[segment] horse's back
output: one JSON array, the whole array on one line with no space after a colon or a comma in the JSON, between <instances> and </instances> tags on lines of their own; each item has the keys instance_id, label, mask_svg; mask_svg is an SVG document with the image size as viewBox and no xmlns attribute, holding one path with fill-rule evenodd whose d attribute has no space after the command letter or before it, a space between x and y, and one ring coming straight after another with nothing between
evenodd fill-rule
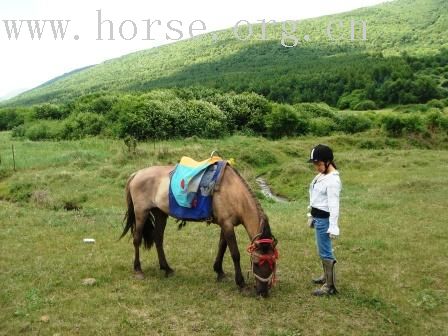
<instances>
[{"instance_id":1,"label":"horse's back","mask_svg":"<svg viewBox=\"0 0 448 336\"><path fill-rule=\"evenodd\" d=\"M168 191L170 179L169 173L174 169L174 166L154 166L142 169L136 172L129 183L129 189L134 203L134 207L138 207L143 209L160 208L163 212L168 213L169 209L168 196Z\"/></svg>"}]
</instances>

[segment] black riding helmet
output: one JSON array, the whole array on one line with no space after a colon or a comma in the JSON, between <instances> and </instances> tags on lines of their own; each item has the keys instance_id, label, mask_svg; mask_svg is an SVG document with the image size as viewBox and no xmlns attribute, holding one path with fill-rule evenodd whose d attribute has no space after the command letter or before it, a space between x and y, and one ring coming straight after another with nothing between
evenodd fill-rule
<instances>
[{"instance_id":1,"label":"black riding helmet","mask_svg":"<svg viewBox=\"0 0 448 336\"><path fill-rule=\"evenodd\" d=\"M334 159L333 151L328 145L319 144L312 149L310 153L310 157L308 161L306 162L311 163L321 161L325 162L325 169L324 174L326 174L330 165L333 165L335 169L337 167L333 161Z\"/></svg>"},{"instance_id":2,"label":"black riding helmet","mask_svg":"<svg viewBox=\"0 0 448 336\"><path fill-rule=\"evenodd\" d=\"M319 144L312 149L310 153L310 157L308 161L306 162L311 163L319 161L328 162L332 162L334 159L334 157L332 149L326 145L320 144Z\"/></svg>"}]
</instances>

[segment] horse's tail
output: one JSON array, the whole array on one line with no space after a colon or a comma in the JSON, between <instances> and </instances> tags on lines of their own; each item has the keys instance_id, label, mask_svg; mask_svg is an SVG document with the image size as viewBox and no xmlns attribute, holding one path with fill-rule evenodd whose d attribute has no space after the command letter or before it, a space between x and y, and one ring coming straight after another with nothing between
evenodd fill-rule
<instances>
[{"instance_id":1,"label":"horse's tail","mask_svg":"<svg viewBox=\"0 0 448 336\"><path fill-rule=\"evenodd\" d=\"M123 222L125 223L122 234L119 239L123 238L128 232L130 229L133 235L135 228L136 224L134 206L132 198L129 187L130 183L133 179L136 174L137 173L133 173L129 178L126 184L125 192L126 196L127 210L124 217ZM142 234L145 248L150 249L154 242L154 225L155 219L152 211L150 211L146 220L143 227Z\"/></svg>"},{"instance_id":2,"label":"horse's tail","mask_svg":"<svg viewBox=\"0 0 448 336\"><path fill-rule=\"evenodd\" d=\"M133 201L130 192L129 185L136 173L133 173L129 178L126 184L125 191L126 196L127 210L124 217L123 222L125 223L123 231L119 239L123 238L131 228L131 233L133 233L135 225L135 215Z\"/></svg>"}]
</instances>

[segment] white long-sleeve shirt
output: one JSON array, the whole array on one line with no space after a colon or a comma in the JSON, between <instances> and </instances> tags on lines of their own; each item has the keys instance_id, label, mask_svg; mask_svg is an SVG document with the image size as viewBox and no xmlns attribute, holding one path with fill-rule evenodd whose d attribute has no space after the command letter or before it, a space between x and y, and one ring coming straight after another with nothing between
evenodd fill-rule
<instances>
[{"instance_id":1,"label":"white long-sleeve shirt","mask_svg":"<svg viewBox=\"0 0 448 336\"><path fill-rule=\"evenodd\" d=\"M338 224L339 212L339 203L340 193L342 189L342 184L337 169L327 174L318 174L312 181L309 188L310 202L310 206L330 213L329 222L329 228L327 232L334 235L339 235L339 228Z\"/></svg>"}]
</instances>

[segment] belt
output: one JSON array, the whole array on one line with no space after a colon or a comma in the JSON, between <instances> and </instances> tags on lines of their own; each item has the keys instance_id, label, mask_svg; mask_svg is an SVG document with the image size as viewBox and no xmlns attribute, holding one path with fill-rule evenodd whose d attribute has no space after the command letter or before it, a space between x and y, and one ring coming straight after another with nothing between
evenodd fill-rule
<instances>
[{"instance_id":1,"label":"belt","mask_svg":"<svg viewBox=\"0 0 448 336\"><path fill-rule=\"evenodd\" d=\"M320 218L328 218L330 217L330 213L326 211L322 210L312 207L311 210L311 214L313 217Z\"/></svg>"}]
</instances>

